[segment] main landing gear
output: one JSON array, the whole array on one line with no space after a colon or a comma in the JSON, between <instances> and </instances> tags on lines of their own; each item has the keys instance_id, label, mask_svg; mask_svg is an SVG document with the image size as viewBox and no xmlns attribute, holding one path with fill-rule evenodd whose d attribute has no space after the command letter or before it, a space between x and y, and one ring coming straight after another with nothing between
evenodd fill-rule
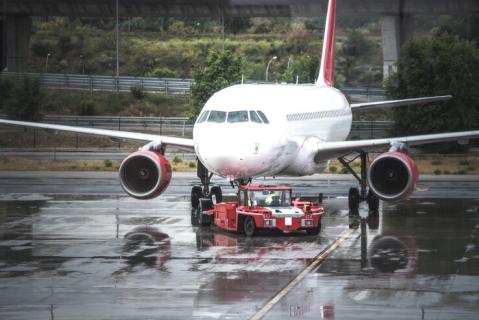
<instances>
[{"instance_id":1,"label":"main landing gear","mask_svg":"<svg viewBox=\"0 0 479 320\"><path fill-rule=\"evenodd\" d=\"M191 224L194 226L206 226L211 224L211 217L202 213L213 208L213 203L222 202L222 189L218 186L214 186L210 187L210 182L213 174L208 172L207 168L197 159L197 175L201 181L201 186L193 186L191 192Z\"/></svg>"},{"instance_id":2,"label":"main landing gear","mask_svg":"<svg viewBox=\"0 0 479 320\"><path fill-rule=\"evenodd\" d=\"M360 188L352 187L349 190L348 197L349 213L352 215L359 215L359 204L363 201L367 201L370 214L374 215L378 215L379 203L379 198L367 188L367 168L368 154L365 152L360 152L357 156L351 159L347 159L346 157L337 158L343 165L359 182ZM360 158L361 165L360 176L354 171L350 165L356 158Z\"/></svg>"}]
</instances>

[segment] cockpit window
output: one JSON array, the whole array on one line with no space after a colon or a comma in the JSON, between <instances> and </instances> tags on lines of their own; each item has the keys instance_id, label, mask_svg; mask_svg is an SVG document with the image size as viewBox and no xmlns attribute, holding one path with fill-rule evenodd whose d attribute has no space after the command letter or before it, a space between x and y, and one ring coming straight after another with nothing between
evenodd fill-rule
<instances>
[{"instance_id":1,"label":"cockpit window","mask_svg":"<svg viewBox=\"0 0 479 320\"><path fill-rule=\"evenodd\" d=\"M208 118L208 122L221 123L222 123L225 121L226 117L226 112L220 111L211 111L209 116Z\"/></svg>"},{"instance_id":2,"label":"cockpit window","mask_svg":"<svg viewBox=\"0 0 479 320\"><path fill-rule=\"evenodd\" d=\"M255 111L249 111L250 118L252 122L261 123L262 123L261 119L260 118Z\"/></svg>"},{"instance_id":3,"label":"cockpit window","mask_svg":"<svg viewBox=\"0 0 479 320\"><path fill-rule=\"evenodd\" d=\"M234 111L228 113L228 122L231 123L243 122L247 122L249 121L248 116L248 112L246 111Z\"/></svg>"},{"instance_id":4,"label":"cockpit window","mask_svg":"<svg viewBox=\"0 0 479 320\"><path fill-rule=\"evenodd\" d=\"M204 122L207 118L209 114L209 111L205 111L200 117L197 122L198 123Z\"/></svg>"},{"instance_id":5,"label":"cockpit window","mask_svg":"<svg viewBox=\"0 0 479 320\"><path fill-rule=\"evenodd\" d=\"M269 122L265 114L261 111L257 111L257 112L263 121L264 123L269 124Z\"/></svg>"}]
</instances>

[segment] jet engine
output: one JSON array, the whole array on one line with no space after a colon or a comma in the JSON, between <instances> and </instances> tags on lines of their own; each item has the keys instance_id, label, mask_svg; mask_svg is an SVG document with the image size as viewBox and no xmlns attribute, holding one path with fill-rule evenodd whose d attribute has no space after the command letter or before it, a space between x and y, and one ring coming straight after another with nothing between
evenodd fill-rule
<instances>
[{"instance_id":1,"label":"jet engine","mask_svg":"<svg viewBox=\"0 0 479 320\"><path fill-rule=\"evenodd\" d=\"M401 152L386 152L374 159L370 165L367 178L369 186L371 189L380 199L388 201L398 201L406 198L414 191L419 173L416 165L413 159L406 154Z\"/></svg>"},{"instance_id":2,"label":"jet engine","mask_svg":"<svg viewBox=\"0 0 479 320\"><path fill-rule=\"evenodd\" d=\"M169 161L160 153L152 151L138 151L131 154L123 160L119 170L119 176L121 185L127 194L138 199L151 199L157 197L166 189L170 182L172 173L171 167Z\"/></svg>"}]
</instances>

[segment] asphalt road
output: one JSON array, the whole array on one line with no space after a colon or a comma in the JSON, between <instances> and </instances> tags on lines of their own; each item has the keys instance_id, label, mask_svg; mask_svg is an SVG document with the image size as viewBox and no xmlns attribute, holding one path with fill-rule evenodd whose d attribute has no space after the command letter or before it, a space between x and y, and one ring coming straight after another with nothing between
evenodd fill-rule
<instances>
[{"instance_id":1,"label":"asphalt road","mask_svg":"<svg viewBox=\"0 0 479 320\"><path fill-rule=\"evenodd\" d=\"M478 319L479 310L479 179L475 177L424 177L413 199L395 204L381 203L379 217L363 219L367 239L361 247L360 218L348 216L344 197L353 181L346 176L319 175L304 179L282 179L257 181L263 183L289 183L299 194L313 196L322 191L328 198L324 203L327 213L323 219L323 229L317 238L301 234L267 235L251 238L210 228L191 227L189 220L189 191L197 179L190 173L175 173L170 187L164 195L149 201L134 200L123 195L114 173L44 172L0 172L0 319L245 319L252 318L277 319L292 318L321 319ZM218 179L227 193L233 193L224 180ZM320 267L302 272L316 261ZM332 254L321 259L321 254L329 248ZM360 213L367 216L364 205Z\"/></svg>"}]
</instances>

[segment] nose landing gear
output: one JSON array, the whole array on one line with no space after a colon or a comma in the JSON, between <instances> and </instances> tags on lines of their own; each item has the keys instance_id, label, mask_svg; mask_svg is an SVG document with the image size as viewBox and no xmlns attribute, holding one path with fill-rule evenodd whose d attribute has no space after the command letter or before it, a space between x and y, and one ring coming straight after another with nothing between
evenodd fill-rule
<instances>
[{"instance_id":1,"label":"nose landing gear","mask_svg":"<svg viewBox=\"0 0 479 320\"><path fill-rule=\"evenodd\" d=\"M191 223L193 226L204 225L211 225L210 216L205 215L202 213L213 208L213 202L222 202L222 191L220 186L212 186L210 189L210 182L213 175L207 169L198 159L197 162L197 175L201 181L201 186L193 186L191 192Z\"/></svg>"}]
</instances>

